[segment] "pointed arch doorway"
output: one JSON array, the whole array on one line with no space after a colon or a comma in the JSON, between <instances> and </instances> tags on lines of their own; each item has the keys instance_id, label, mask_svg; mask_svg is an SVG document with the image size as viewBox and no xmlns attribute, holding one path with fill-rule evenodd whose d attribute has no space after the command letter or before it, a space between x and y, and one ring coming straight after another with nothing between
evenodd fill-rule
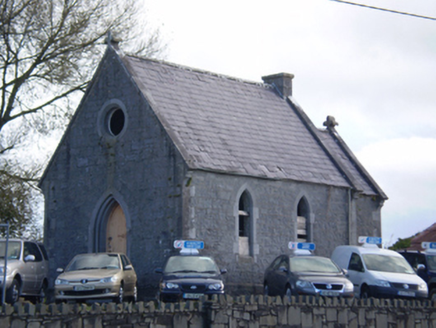
<instances>
[{"instance_id":1,"label":"pointed arch doorway","mask_svg":"<svg viewBox=\"0 0 436 328\"><path fill-rule=\"evenodd\" d=\"M111 196L110 196L99 206L95 218L92 235L93 243L93 252L118 252L127 254L127 249L128 227L127 220L125 212L119 203Z\"/></svg>"},{"instance_id":2,"label":"pointed arch doorway","mask_svg":"<svg viewBox=\"0 0 436 328\"><path fill-rule=\"evenodd\" d=\"M126 219L123 211L120 205L116 203L116 205L111 212L107 220L106 229L106 252L118 252L126 254L127 248L127 240Z\"/></svg>"}]
</instances>

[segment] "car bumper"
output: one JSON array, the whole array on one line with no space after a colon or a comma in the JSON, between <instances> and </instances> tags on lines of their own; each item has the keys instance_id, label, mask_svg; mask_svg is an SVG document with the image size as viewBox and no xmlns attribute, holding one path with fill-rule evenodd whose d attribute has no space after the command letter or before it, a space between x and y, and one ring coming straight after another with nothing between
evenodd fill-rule
<instances>
[{"instance_id":1,"label":"car bumper","mask_svg":"<svg viewBox=\"0 0 436 328\"><path fill-rule=\"evenodd\" d=\"M211 291L195 293L189 292L190 293L179 291L165 291L165 290L159 292L159 299L165 302L175 302L183 300L194 300L202 298L204 296L209 297L215 295L221 295L225 294L224 290L220 291Z\"/></svg>"},{"instance_id":2,"label":"car bumper","mask_svg":"<svg viewBox=\"0 0 436 328\"><path fill-rule=\"evenodd\" d=\"M298 295L309 295L313 296L332 297L351 298L355 297L354 296L354 292L325 291L315 291L301 290L297 290Z\"/></svg>"},{"instance_id":3,"label":"car bumper","mask_svg":"<svg viewBox=\"0 0 436 328\"><path fill-rule=\"evenodd\" d=\"M428 293L427 291L415 290L400 290L393 288L382 287L376 286L370 286L370 292L371 296L378 298L391 298L420 299L427 299L428 297Z\"/></svg>"},{"instance_id":4,"label":"car bumper","mask_svg":"<svg viewBox=\"0 0 436 328\"><path fill-rule=\"evenodd\" d=\"M60 287L55 285L55 299L59 301L66 300L80 300L95 299L114 298L118 296L119 292L119 286L102 285L100 286L88 286L87 285L88 289L83 289L83 287L73 286L64 286Z\"/></svg>"}]
</instances>

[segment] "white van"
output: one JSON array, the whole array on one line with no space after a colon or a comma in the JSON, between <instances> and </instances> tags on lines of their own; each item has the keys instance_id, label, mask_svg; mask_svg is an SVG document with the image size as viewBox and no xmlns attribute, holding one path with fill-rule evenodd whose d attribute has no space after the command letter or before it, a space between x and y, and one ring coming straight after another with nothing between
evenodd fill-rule
<instances>
[{"instance_id":1,"label":"white van","mask_svg":"<svg viewBox=\"0 0 436 328\"><path fill-rule=\"evenodd\" d=\"M419 298L423 299L428 297L428 292L427 285L424 280L419 277L405 259L397 252L385 249L381 249L375 244L367 243L376 240L381 244L381 238L367 237L359 237L359 242L366 241L362 246L338 246L332 253L332 260L341 268L347 270L347 278L353 283L355 295L361 298L375 297L384 298Z\"/></svg>"}]
</instances>

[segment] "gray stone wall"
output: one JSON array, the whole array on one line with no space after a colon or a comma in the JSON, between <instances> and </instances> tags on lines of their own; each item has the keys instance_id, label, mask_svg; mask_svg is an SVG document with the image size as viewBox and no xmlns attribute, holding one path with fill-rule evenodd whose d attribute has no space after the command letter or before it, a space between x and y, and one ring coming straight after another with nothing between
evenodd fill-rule
<instances>
[{"instance_id":1,"label":"gray stone wall","mask_svg":"<svg viewBox=\"0 0 436 328\"><path fill-rule=\"evenodd\" d=\"M169 250L172 240L180 238L181 232L182 200L181 196L185 165L170 139L152 111L119 66L110 61L102 62L114 69L102 69L103 73L93 83L85 96L58 149L42 184L45 200L45 242L51 258L52 281L56 275L55 271L56 267L64 267L76 253L96 251L95 241L99 212L107 198L111 197L122 206L127 222L128 255L137 270L140 290L157 284L154 268L161 265L163 255ZM126 123L124 131L117 138L109 136L105 131L104 113L114 103L125 109Z\"/></svg>"},{"instance_id":2,"label":"gray stone wall","mask_svg":"<svg viewBox=\"0 0 436 328\"><path fill-rule=\"evenodd\" d=\"M184 197L190 197L189 201L185 200L184 221L184 238L200 239L206 243L204 252L214 256L220 266L226 268L229 272L226 278L227 285L232 292L238 283L246 286L245 292L258 292L263 282L263 272L275 257L282 253L289 253L288 242L296 240L297 234L296 230L297 208L298 203L302 198L306 199L309 209L308 218L311 222L310 229L311 241L316 244L316 254L329 257L336 246L349 243L349 193L347 189L288 181L280 181L196 171L190 172L191 180L189 186L184 188ZM239 197L245 189L252 196L255 231L254 237L255 250L250 257L239 256L236 243L238 238L237 227ZM358 211L356 212L357 228L356 235L372 235L380 226L380 220L373 220L373 213L378 211L377 203L367 197L361 196L356 201Z\"/></svg>"},{"instance_id":3,"label":"gray stone wall","mask_svg":"<svg viewBox=\"0 0 436 328\"><path fill-rule=\"evenodd\" d=\"M406 328L425 327L436 327L436 305L430 301L423 302L413 301L370 299L372 300L318 299L300 298L296 299L266 298L262 296L242 296L237 298L223 297L195 302L167 304L154 302L129 304L116 304L112 303L87 305L83 304L38 305L18 303L13 306L3 305L0 317L0 327L31 328L55 328L116 327L133 328L137 327L182 328L199 328L203 327L216 328L246 327L253 328L281 327L308 328L341 327L359 328L376 327Z\"/></svg>"}]
</instances>

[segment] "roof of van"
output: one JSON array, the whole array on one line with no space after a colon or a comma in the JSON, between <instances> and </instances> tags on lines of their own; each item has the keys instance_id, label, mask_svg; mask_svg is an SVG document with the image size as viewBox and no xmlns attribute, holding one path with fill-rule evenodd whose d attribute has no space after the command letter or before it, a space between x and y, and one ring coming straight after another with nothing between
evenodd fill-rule
<instances>
[{"instance_id":1,"label":"roof of van","mask_svg":"<svg viewBox=\"0 0 436 328\"><path fill-rule=\"evenodd\" d=\"M344 245L336 247L336 249L340 250L348 250L361 254L372 254L389 255L398 257L402 257L400 254L394 251L380 248L376 245L367 244L367 245L360 246L350 245Z\"/></svg>"}]
</instances>

